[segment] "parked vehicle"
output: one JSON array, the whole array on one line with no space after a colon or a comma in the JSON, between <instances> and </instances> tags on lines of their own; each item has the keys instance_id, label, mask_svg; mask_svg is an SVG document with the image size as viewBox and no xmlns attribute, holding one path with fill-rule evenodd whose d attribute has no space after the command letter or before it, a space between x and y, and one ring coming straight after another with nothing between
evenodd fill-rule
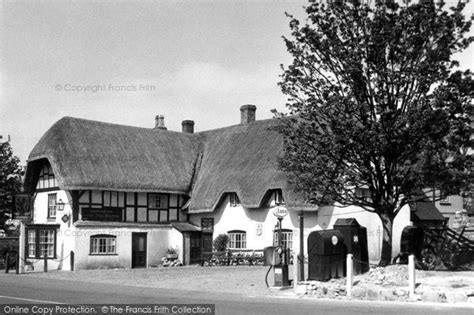
<instances>
[{"instance_id":1,"label":"parked vehicle","mask_svg":"<svg viewBox=\"0 0 474 315\"><path fill-rule=\"evenodd\" d=\"M463 235L464 229L459 233L451 229L445 224L441 226L436 226L420 225L416 227L405 227L406 233L402 233L401 245L401 252L399 256L393 259L405 264L409 254L414 254L416 258L417 268L426 270L443 269L454 270L468 266L474 262L474 242Z\"/></svg>"}]
</instances>

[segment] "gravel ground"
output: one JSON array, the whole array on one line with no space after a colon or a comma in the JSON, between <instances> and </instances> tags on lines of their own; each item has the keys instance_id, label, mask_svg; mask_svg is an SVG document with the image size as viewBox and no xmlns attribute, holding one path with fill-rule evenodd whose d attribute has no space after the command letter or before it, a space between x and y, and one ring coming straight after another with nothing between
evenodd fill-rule
<instances>
[{"instance_id":1,"label":"gravel ground","mask_svg":"<svg viewBox=\"0 0 474 315\"><path fill-rule=\"evenodd\" d=\"M111 269L68 271L50 271L47 273L37 272L28 274L28 276L45 278L64 279L97 283L125 284L135 286L161 288L171 288L194 291L222 292L249 295L264 295L273 294L272 291L268 290L265 283L265 277L268 267L262 266L221 266L211 267L189 266L181 267L162 267L143 269ZM273 283L272 271L267 279L270 285Z\"/></svg>"},{"instance_id":2,"label":"gravel ground","mask_svg":"<svg viewBox=\"0 0 474 315\"><path fill-rule=\"evenodd\" d=\"M144 269L113 269L66 271L51 271L47 273L38 272L27 274L31 277L62 279L100 283L123 284L143 287L170 288L194 291L221 292L253 296L286 295L294 295L294 290L271 290L266 287L265 278L268 267L264 266L219 266L213 267L186 266L182 267L163 267ZM408 301L418 300L430 302L474 302L474 271L416 271L417 293L418 298L412 300L408 296L408 277L406 265L393 265L385 268L373 267L368 273L354 276L353 299ZM331 280L326 282L308 281L297 289L297 295L313 298L321 297L346 299L345 284L345 278ZM269 273L268 284L273 285L273 272ZM288 273L292 279L292 265Z\"/></svg>"}]
</instances>

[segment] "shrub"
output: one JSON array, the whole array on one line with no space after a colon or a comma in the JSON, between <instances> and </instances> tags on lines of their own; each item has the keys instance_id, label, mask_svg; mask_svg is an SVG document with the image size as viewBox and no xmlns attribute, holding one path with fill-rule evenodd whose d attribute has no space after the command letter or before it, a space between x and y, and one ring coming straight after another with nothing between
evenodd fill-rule
<instances>
[{"instance_id":1,"label":"shrub","mask_svg":"<svg viewBox=\"0 0 474 315\"><path fill-rule=\"evenodd\" d=\"M215 250L218 251L224 251L227 249L227 245L229 241L229 236L226 234L220 234L214 239L213 244Z\"/></svg>"}]
</instances>

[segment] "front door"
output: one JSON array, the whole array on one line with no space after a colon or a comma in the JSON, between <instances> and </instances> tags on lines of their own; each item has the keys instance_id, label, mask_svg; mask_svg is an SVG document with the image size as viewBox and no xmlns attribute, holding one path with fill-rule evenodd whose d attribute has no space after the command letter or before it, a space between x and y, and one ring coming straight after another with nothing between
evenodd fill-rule
<instances>
[{"instance_id":1,"label":"front door","mask_svg":"<svg viewBox=\"0 0 474 315\"><path fill-rule=\"evenodd\" d=\"M205 260L210 259L208 258L212 257L213 241L213 234L211 233L203 233L202 236L202 249L203 253L202 255Z\"/></svg>"},{"instance_id":2,"label":"front door","mask_svg":"<svg viewBox=\"0 0 474 315\"><path fill-rule=\"evenodd\" d=\"M147 257L147 233L132 233L132 268L137 268L146 267Z\"/></svg>"},{"instance_id":3,"label":"front door","mask_svg":"<svg viewBox=\"0 0 474 315\"><path fill-rule=\"evenodd\" d=\"M202 248L202 233L200 232L191 232L190 235L190 264L201 264Z\"/></svg>"}]
</instances>

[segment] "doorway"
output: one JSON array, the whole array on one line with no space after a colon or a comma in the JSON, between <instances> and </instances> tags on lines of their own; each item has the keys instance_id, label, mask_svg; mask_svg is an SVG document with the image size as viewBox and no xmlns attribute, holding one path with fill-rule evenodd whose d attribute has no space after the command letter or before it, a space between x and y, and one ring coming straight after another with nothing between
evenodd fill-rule
<instances>
[{"instance_id":1,"label":"doorway","mask_svg":"<svg viewBox=\"0 0 474 315\"><path fill-rule=\"evenodd\" d=\"M146 267L147 259L147 233L132 233L132 268L144 268Z\"/></svg>"},{"instance_id":2,"label":"doorway","mask_svg":"<svg viewBox=\"0 0 474 315\"><path fill-rule=\"evenodd\" d=\"M191 232L190 235L190 264L201 264L202 254L202 233L200 232Z\"/></svg>"}]
</instances>

